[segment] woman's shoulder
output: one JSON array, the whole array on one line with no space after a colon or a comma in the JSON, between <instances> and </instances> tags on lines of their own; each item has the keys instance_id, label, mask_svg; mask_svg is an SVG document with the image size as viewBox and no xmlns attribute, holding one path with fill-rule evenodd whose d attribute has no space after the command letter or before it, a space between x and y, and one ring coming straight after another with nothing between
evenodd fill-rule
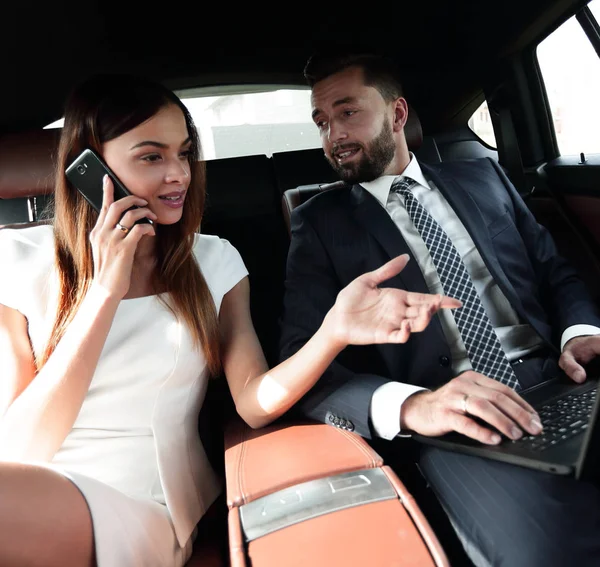
<instances>
[{"instance_id":1,"label":"woman's shoulder","mask_svg":"<svg viewBox=\"0 0 600 567\"><path fill-rule=\"evenodd\" d=\"M0 262L4 265L18 263L29 263L34 262L36 257L48 259L53 259L54 241L54 233L52 225L39 225L21 228L5 228L0 230Z\"/></svg>"},{"instance_id":2,"label":"woman's shoulder","mask_svg":"<svg viewBox=\"0 0 600 567\"><path fill-rule=\"evenodd\" d=\"M196 257L200 263L219 261L227 260L239 255L235 247L227 240L218 236L196 233L194 236L194 244L193 249Z\"/></svg>"},{"instance_id":3,"label":"woman's shoulder","mask_svg":"<svg viewBox=\"0 0 600 567\"><path fill-rule=\"evenodd\" d=\"M214 235L196 234L194 244L194 254L210 288L214 290L219 289L224 293L230 289L237 282L248 274L246 267L241 256L236 248L226 239Z\"/></svg>"}]
</instances>

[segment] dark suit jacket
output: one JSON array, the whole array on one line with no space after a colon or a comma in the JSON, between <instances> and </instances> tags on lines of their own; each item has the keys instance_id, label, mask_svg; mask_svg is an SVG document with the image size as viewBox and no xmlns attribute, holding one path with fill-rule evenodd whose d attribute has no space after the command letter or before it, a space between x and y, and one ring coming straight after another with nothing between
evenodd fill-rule
<instances>
[{"instance_id":1,"label":"dark suit jacket","mask_svg":"<svg viewBox=\"0 0 600 567\"><path fill-rule=\"evenodd\" d=\"M426 177L432 180L448 201L470 234L490 272L523 322L529 323L550 347L558 352L560 337L565 328L575 324L600 325L600 320L583 284L568 263L558 255L551 236L536 220L495 160L486 158L421 167ZM394 256L411 252L392 219L375 198L358 184L351 188L332 190L316 196L294 210L291 220L292 236L288 259L281 342L281 358L286 359L298 350L317 330L340 290L361 274L376 269ZM434 388L452 379L450 350L436 315L425 331L415 334L403 345L352 346L345 349L311 390L294 409L309 418L327 422L335 417L366 438L373 436L368 416L371 396L380 385L393 380ZM402 272L384 285L424 293L429 293L417 262L411 261Z\"/></svg>"}]
</instances>

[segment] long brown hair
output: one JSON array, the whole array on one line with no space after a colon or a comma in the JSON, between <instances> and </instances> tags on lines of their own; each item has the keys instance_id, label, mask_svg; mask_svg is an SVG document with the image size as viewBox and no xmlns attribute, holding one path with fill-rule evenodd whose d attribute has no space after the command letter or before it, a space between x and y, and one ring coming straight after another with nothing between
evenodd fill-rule
<instances>
[{"instance_id":1,"label":"long brown hair","mask_svg":"<svg viewBox=\"0 0 600 567\"><path fill-rule=\"evenodd\" d=\"M98 214L69 182L64 173L67 166L87 147L101 153L102 144L123 134L149 119L166 106L174 103L183 112L191 142L190 155L191 179L181 220L175 224L157 226L156 240L157 262L151 283L155 292L166 291L170 294L170 305L160 298L189 328L195 343L204 353L209 371L214 377L220 369L219 335L216 309L207 284L194 257L193 248L195 233L199 231L205 203L205 165L201 158L199 137L190 113L177 96L161 84L143 78L126 75L98 75L87 80L73 90L66 103L64 124L58 149L54 212L55 255L60 285L60 292L57 313L53 328L44 352L37 362L38 369L48 360L82 302L89 288L94 274L92 252L89 235L97 220Z\"/></svg>"}]
</instances>

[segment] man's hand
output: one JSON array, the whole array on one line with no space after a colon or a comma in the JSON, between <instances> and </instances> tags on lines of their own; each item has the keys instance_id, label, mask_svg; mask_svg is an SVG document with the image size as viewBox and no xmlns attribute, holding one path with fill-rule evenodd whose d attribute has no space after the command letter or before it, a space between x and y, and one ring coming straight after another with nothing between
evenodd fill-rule
<instances>
[{"instance_id":1,"label":"man's hand","mask_svg":"<svg viewBox=\"0 0 600 567\"><path fill-rule=\"evenodd\" d=\"M588 363L593 359L600 354L600 335L590 335L586 336L575 337L567 342L559 359L559 366L572 380L578 383L584 382L586 378L586 373L582 365Z\"/></svg>"},{"instance_id":2,"label":"man's hand","mask_svg":"<svg viewBox=\"0 0 600 567\"><path fill-rule=\"evenodd\" d=\"M498 444L502 439L497 433L480 424L480 420L492 426L510 439L519 439L525 431L533 435L539 434L542 430L540 418L534 409L511 388L495 380L473 371L466 371L437 390L430 392L418 392L407 399L402 406L401 415L401 430L408 429L426 436L436 436L455 431L487 444Z\"/></svg>"}]
</instances>

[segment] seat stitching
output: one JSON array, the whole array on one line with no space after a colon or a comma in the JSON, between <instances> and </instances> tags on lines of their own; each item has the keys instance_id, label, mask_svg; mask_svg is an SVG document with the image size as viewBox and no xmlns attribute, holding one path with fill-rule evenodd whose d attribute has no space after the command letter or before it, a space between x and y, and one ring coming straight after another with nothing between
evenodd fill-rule
<instances>
[{"instance_id":1,"label":"seat stitching","mask_svg":"<svg viewBox=\"0 0 600 567\"><path fill-rule=\"evenodd\" d=\"M246 501L246 495L245 497L243 466L246 445L244 437L245 430L245 426L243 424L240 429L239 439L239 443L240 447L238 461L238 487L240 492L242 503L243 505Z\"/></svg>"},{"instance_id":2,"label":"seat stitching","mask_svg":"<svg viewBox=\"0 0 600 567\"><path fill-rule=\"evenodd\" d=\"M367 450L362 444L358 442L354 435L344 430L336 429L338 432L348 438L369 460L371 468L375 468L376 462L372 454L372 452Z\"/></svg>"}]
</instances>

